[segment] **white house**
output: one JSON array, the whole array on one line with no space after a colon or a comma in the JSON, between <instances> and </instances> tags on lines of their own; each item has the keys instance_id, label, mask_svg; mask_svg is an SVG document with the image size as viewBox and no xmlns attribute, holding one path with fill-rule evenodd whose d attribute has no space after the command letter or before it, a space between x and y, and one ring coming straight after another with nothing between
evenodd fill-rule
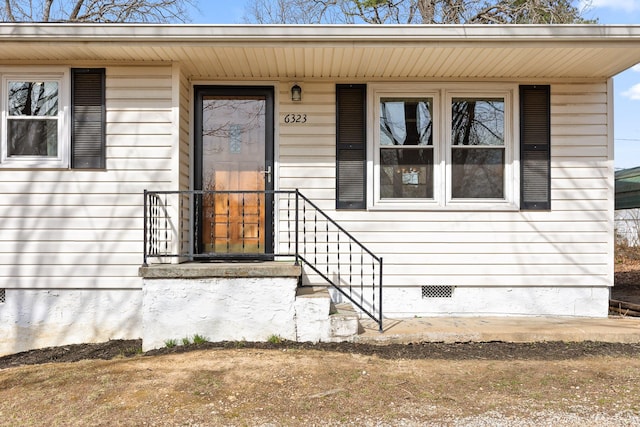
<instances>
[{"instance_id":1,"label":"white house","mask_svg":"<svg viewBox=\"0 0 640 427\"><path fill-rule=\"evenodd\" d=\"M343 290L331 292L336 302L350 300L377 319L420 316L607 316L609 292L613 282L614 197L612 76L640 62L640 26L559 25L335 26L254 26L1 24L0 33L0 355L44 346L144 336L145 315L160 320L173 300L189 300L180 315L186 319L219 298L210 278L267 277L287 276L295 294L299 270L292 261L300 258L305 284L323 284L323 275ZM262 322L284 336L302 339L290 319L276 320L268 311ZM279 295L280 283L257 287L254 304L296 298ZM233 340L245 337L233 323L217 323ZM229 299L255 292L232 284ZM252 263L202 263L210 260L248 261ZM153 306L158 294L168 298ZM199 308L199 295L208 302Z\"/></svg>"}]
</instances>

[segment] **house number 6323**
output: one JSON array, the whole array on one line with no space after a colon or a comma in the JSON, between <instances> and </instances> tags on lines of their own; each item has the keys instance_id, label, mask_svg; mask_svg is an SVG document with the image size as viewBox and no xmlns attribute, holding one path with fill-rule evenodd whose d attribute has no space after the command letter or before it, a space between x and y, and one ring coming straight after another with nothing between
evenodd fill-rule
<instances>
[{"instance_id":1,"label":"house number 6323","mask_svg":"<svg viewBox=\"0 0 640 427\"><path fill-rule=\"evenodd\" d=\"M286 114L284 117L284 123L290 124L291 123L298 123L302 124L307 122L307 114Z\"/></svg>"}]
</instances>

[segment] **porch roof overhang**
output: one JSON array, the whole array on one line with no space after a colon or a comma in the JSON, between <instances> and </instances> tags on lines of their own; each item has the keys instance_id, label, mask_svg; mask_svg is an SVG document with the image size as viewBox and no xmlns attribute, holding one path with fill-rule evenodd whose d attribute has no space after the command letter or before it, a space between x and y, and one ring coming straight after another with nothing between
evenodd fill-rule
<instances>
[{"instance_id":1,"label":"porch roof overhang","mask_svg":"<svg viewBox=\"0 0 640 427\"><path fill-rule=\"evenodd\" d=\"M235 79L331 79L335 80L420 79L456 79L601 80L611 77L640 62L640 25L321 25L165 25L143 24L0 24L0 57L3 64L43 64L180 63L186 74L194 78Z\"/></svg>"}]
</instances>

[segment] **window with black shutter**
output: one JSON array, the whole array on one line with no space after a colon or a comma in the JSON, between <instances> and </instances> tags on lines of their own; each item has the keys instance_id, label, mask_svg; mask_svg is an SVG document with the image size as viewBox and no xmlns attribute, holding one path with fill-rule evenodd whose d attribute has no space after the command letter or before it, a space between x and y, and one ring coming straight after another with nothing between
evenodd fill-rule
<instances>
[{"instance_id":1,"label":"window with black shutter","mask_svg":"<svg viewBox=\"0 0 640 427\"><path fill-rule=\"evenodd\" d=\"M336 158L337 162L336 179L336 208L341 209L366 209L366 85L348 84L337 84L336 89L337 126L336 133Z\"/></svg>"},{"instance_id":2,"label":"window with black shutter","mask_svg":"<svg viewBox=\"0 0 640 427\"><path fill-rule=\"evenodd\" d=\"M105 69L72 69L71 77L72 81L71 96L72 101L71 160L71 167L75 169L106 169L105 138Z\"/></svg>"},{"instance_id":3,"label":"window with black shutter","mask_svg":"<svg viewBox=\"0 0 640 427\"><path fill-rule=\"evenodd\" d=\"M521 162L521 210L547 210L551 209L550 189L550 85L522 85L520 89L520 126Z\"/></svg>"}]
</instances>

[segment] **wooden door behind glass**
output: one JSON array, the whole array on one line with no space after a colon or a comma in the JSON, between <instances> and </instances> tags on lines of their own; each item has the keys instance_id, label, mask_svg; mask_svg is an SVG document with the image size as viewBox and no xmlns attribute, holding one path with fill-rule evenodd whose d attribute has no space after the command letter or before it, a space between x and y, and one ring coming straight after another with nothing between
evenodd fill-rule
<instances>
[{"instance_id":1,"label":"wooden door behind glass","mask_svg":"<svg viewBox=\"0 0 640 427\"><path fill-rule=\"evenodd\" d=\"M254 94L250 89L240 89L234 92L227 90L205 90L201 95L201 133L200 138L201 156L201 190L217 192L203 195L202 201L201 252L213 254L262 254L270 252L270 198L263 193L273 187L270 174L272 162L268 159L270 132L267 116L270 110L269 97L258 92Z\"/></svg>"}]
</instances>

